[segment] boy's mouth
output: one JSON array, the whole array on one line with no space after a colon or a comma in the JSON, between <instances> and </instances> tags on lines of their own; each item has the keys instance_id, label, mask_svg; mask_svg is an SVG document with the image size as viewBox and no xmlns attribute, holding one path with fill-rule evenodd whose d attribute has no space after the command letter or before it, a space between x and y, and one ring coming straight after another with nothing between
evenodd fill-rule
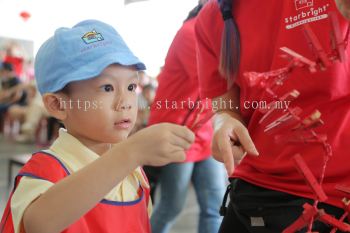
<instances>
[{"instance_id":1,"label":"boy's mouth","mask_svg":"<svg viewBox=\"0 0 350 233\"><path fill-rule=\"evenodd\" d=\"M129 129L131 126L131 120L129 119L121 119L123 120L114 123L114 127L117 129Z\"/></svg>"}]
</instances>

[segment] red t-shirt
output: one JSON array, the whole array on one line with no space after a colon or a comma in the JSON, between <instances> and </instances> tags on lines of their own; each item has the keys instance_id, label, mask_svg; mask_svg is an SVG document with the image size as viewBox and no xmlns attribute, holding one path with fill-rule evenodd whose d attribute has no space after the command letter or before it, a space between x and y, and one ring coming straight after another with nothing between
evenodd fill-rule
<instances>
[{"instance_id":1,"label":"red t-shirt","mask_svg":"<svg viewBox=\"0 0 350 233\"><path fill-rule=\"evenodd\" d=\"M4 58L4 62L7 62L12 64L15 72L18 77L21 77L23 73L23 65L24 59L21 57L7 56Z\"/></svg>"},{"instance_id":2,"label":"red t-shirt","mask_svg":"<svg viewBox=\"0 0 350 233\"><path fill-rule=\"evenodd\" d=\"M280 47L287 47L314 61L314 57L301 26L307 21L326 51L330 51L330 23L327 13L333 11L339 20L343 37L345 36L348 23L337 11L334 0L310 0L306 1L292 0L269 0L265 1L253 0L234 0L233 13L239 28L241 39L241 61L237 78L237 83L240 88L240 105L248 107L241 107L241 112L248 125L248 129L259 152L260 157L247 156L237 168L232 176L241 178L256 185L293 194L310 198L314 196L311 190L297 170L293 163L292 156L298 153L302 155L305 161L317 179L320 175L323 163L324 151L321 145L309 143L299 143L277 144L271 135L264 132L265 125L258 122L263 115L257 110L248 106L255 101L263 101L267 99L266 93L261 89L247 85L247 79L242 73L248 71L265 72L285 67L288 61L281 57ZM300 106L305 116L317 108L321 113L324 124L314 130L318 133L327 134L328 140L332 147L333 153L326 170L323 187L329 198L326 202L342 207L341 200L345 195L333 187L337 184L350 184L350 167L347 163L350 150L349 142L350 136L350 97L349 60L343 63L337 62L325 70L311 74L306 68L298 68L293 71L283 85L278 88L276 93L280 96L295 89L300 92L300 96L291 103L290 107ZM198 17L195 29L197 38L200 88L202 97L217 97L227 92L226 82L220 75L218 71L223 21L217 1L211 1L202 10ZM349 57L350 52L349 47L345 53Z\"/></svg>"},{"instance_id":3,"label":"red t-shirt","mask_svg":"<svg viewBox=\"0 0 350 233\"><path fill-rule=\"evenodd\" d=\"M164 67L158 77L159 84L154 101L151 107L149 122L150 125L162 122L168 122L177 124L190 126L199 111L200 107L206 107L205 111L200 114L201 119L211 108L206 106L205 101L201 101L202 105L195 104L199 99L198 81L196 57L196 47L194 27L195 23L195 17L185 22L176 35L168 51L166 58ZM210 145L212 134L212 127L209 120L205 125L195 132L196 136L195 142L187 152L187 156L186 161L194 162L203 160L209 157L211 153Z\"/></svg>"}]
</instances>

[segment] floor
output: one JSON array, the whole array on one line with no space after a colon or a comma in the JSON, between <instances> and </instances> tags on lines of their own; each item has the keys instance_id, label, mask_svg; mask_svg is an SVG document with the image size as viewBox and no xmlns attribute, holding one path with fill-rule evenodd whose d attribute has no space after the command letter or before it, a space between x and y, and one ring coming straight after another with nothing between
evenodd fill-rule
<instances>
[{"instance_id":1,"label":"floor","mask_svg":"<svg viewBox=\"0 0 350 233\"><path fill-rule=\"evenodd\" d=\"M8 181L8 167L9 159L17 155L24 154L29 154L40 149L35 146L26 144L20 144L9 141L4 139L2 135L0 135L0 214L1 217L9 194ZM193 188L190 185L189 190L189 194L185 208L180 215L170 233L194 233L196 232L198 217L198 209ZM13 167L13 176L15 175L18 171L20 167ZM12 182L13 178L12 176Z\"/></svg>"}]
</instances>

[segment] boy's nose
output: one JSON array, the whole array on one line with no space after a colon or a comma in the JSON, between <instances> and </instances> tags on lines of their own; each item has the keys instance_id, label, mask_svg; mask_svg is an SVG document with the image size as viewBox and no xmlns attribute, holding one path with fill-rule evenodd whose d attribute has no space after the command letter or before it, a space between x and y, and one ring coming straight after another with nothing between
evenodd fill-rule
<instances>
[{"instance_id":1,"label":"boy's nose","mask_svg":"<svg viewBox=\"0 0 350 233\"><path fill-rule=\"evenodd\" d=\"M119 102L118 100L115 106L115 110L117 111L121 111L130 110L132 107L132 105L126 101L119 100Z\"/></svg>"},{"instance_id":2,"label":"boy's nose","mask_svg":"<svg viewBox=\"0 0 350 233\"><path fill-rule=\"evenodd\" d=\"M124 92L123 94L122 92L115 96L114 103L115 106L114 107L116 111L122 111L131 110L133 106L131 101L128 96Z\"/></svg>"}]
</instances>

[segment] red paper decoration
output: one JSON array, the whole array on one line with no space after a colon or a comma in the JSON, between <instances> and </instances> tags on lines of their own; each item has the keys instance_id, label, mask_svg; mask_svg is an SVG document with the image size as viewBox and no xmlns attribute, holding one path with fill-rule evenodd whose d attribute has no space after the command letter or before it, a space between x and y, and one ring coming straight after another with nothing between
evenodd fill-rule
<instances>
[{"instance_id":1,"label":"red paper decoration","mask_svg":"<svg viewBox=\"0 0 350 233\"><path fill-rule=\"evenodd\" d=\"M20 17L25 21L27 21L31 16L31 14L30 13L26 11L22 11L20 14Z\"/></svg>"}]
</instances>

